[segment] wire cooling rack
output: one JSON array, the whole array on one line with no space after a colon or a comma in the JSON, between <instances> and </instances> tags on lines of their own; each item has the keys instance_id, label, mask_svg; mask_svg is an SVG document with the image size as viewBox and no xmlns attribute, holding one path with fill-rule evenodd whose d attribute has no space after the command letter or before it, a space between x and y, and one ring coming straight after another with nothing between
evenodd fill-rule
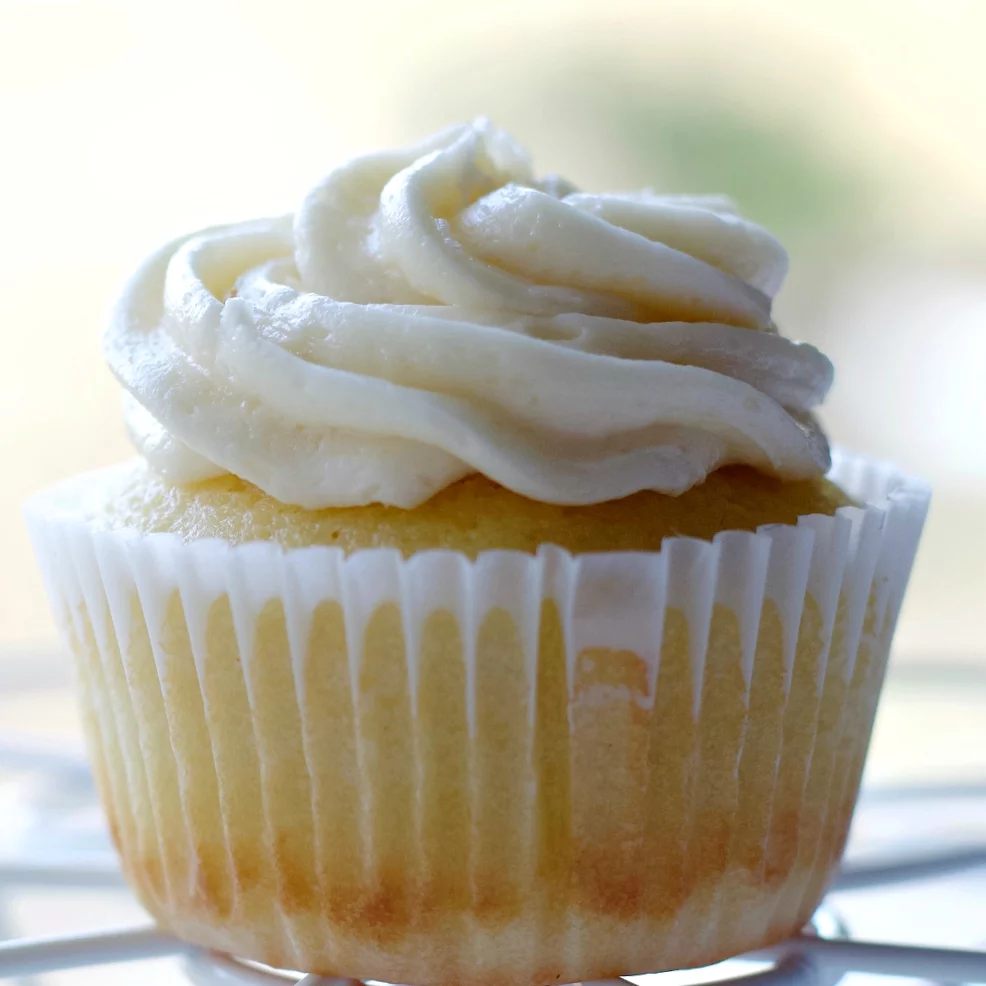
<instances>
[{"instance_id":1,"label":"wire cooling rack","mask_svg":"<svg viewBox=\"0 0 986 986\"><path fill-rule=\"evenodd\" d=\"M930 980L941 984L986 983L986 951L948 949L855 940L830 905L824 904L804 933L775 948L742 957L751 971L739 976L711 968L703 981L764 986L833 986L849 972ZM185 944L148 924L93 934L0 941L0 980L178 955L187 981L197 986L281 986L285 984L355 986L358 980L334 979L276 970ZM21 887L51 889L123 887L122 877L111 856L104 855L93 858L28 854L0 860L0 892ZM986 867L986 845L961 846L931 854L924 851L870 865L845 867L832 890L840 893L886 887ZM47 781L44 789L63 801L92 797L91 779L82 758L11 735L0 734L0 770L28 772ZM922 788L922 797L946 802L971 797L986 798L986 786ZM869 799L887 805L915 796L913 789L875 791ZM588 986L631 986L627 979L601 980ZM0 938L4 937L3 893L0 893Z\"/></svg>"}]
</instances>

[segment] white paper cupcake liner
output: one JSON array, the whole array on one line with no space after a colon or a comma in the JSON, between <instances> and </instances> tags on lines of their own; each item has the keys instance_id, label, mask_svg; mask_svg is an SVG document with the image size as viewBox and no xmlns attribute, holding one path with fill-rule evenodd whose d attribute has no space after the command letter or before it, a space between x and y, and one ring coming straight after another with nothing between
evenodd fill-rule
<instances>
[{"instance_id":1,"label":"white paper cupcake liner","mask_svg":"<svg viewBox=\"0 0 986 986\"><path fill-rule=\"evenodd\" d=\"M189 940L287 967L403 982L567 981L705 963L786 936L810 917L841 854L862 770L889 647L928 503L926 486L858 456L839 455L831 477L864 506L705 540L669 538L660 552L572 556L548 545L536 555L488 551L474 561L453 552L424 552L404 560L397 552L279 547L100 530L76 516L57 491L33 500L27 517L56 617L79 666L82 701L93 764L127 874L151 913Z\"/></svg>"}]
</instances>

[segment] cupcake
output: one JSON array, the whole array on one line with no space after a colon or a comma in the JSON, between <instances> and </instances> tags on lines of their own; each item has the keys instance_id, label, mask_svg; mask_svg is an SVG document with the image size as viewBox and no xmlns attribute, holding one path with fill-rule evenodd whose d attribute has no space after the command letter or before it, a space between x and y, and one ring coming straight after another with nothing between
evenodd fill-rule
<instances>
[{"instance_id":1,"label":"cupcake","mask_svg":"<svg viewBox=\"0 0 986 986\"><path fill-rule=\"evenodd\" d=\"M411 984L552 984L706 964L786 938L809 920L838 864L852 814L892 635L928 502L927 488L892 468L830 449L812 414L832 384L832 365L818 350L782 337L770 314L787 265L781 244L719 198L582 193L560 178L536 179L523 149L483 121L446 130L411 149L362 157L329 173L292 216L212 228L169 244L144 264L126 287L106 333L105 356L124 389L126 421L139 459L70 481L33 499L27 515L58 625L79 666L82 708L96 780L127 879L160 926L191 942L278 967Z\"/></svg>"}]
</instances>

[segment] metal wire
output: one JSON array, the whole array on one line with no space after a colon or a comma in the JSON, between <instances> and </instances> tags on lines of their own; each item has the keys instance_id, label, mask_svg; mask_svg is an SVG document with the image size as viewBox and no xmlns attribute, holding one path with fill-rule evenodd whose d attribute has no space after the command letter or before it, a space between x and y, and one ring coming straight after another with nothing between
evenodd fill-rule
<instances>
[{"instance_id":1,"label":"metal wire","mask_svg":"<svg viewBox=\"0 0 986 986\"><path fill-rule=\"evenodd\" d=\"M940 784L888 785L864 789L860 797L860 804L882 804L906 802L911 803L936 800L973 800L986 799L986 781L975 781Z\"/></svg>"},{"instance_id":2,"label":"metal wire","mask_svg":"<svg viewBox=\"0 0 986 986\"><path fill-rule=\"evenodd\" d=\"M957 983L986 983L986 952L965 950L905 946L802 936L781 947L782 952L789 949L796 954L807 954L822 966L847 972L870 973L879 975L908 977L920 979L939 979Z\"/></svg>"},{"instance_id":3,"label":"metal wire","mask_svg":"<svg viewBox=\"0 0 986 986\"><path fill-rule=\"evenodd\" d=\"M122 873L114 861L95 860L91 862L81 862L70 860L63 862L44 861L0 862L0 886L5 887L45 886L65 888L120 888L126 886Z\"/></svg>"},{"instance_id":4,"label":"metal wire","mask_svg":"<svg viewBox=\"0 0 986 986\"><path fill-rule=\"evenodd\" d=\"M828 975L855 972L969 983L986 983L986 952L905 946L800 936L778 948L749 954L748 958L774 962L772 969L750 975L719 981L724 984L737 983L746 986L816 986L824 981L832 982ZM279 986L293 980L282 973L188 946L150 926L94 935L16 941L0 944L0 978L167 956L186 953L186 965L193 982L200 986ZM299 981L304 984L333 984L354 986L358 981L307 976Z\"/></svg>"},{"instance_id":5,"label":"metal wire","mask_svg":"<svg viewBox=\"0 0 986 986\"><path fill-rule=\"evenodd\" d=\"M724 981L720 981L726 986L730 983L740 986L823 986L823 980L820 971L810 957L804 954L794 953L782 958L773 968Z\"/></svg>"},{"instance_id":6,"label":"metal wire","mask_svg":"<svg viewBox=\"0 0 986 986\"><path fill-rule=\"evenodd\" d=\"M986 846L959 849L918 858L875 865L844 866L830 889L840 892L858 890L950 875L954 873L986 865Z\"/></svg>"},{"instance_id":7,"label":"metal wire","mask_svg":"<svg viewBox=\"0 0 986 986\"><path fill-rule=\"evenodd\" d=\"M189 947L151 925L86 935L21 939L0 943L0 978L37 974L96 965L112 964L179 954Z\"/></svg>"},{"instance_id":8,"label":"metal wire","mask_svg":"<svg viewBox=\"0 0 986 986\"><path fill-rule=\"evenodd\" d=\"M183 964L185 973L195 986L282 986L299 983L298 977L255 966L222 954L200 950L192 950L186 954Z\"/></svg>"},{"instance_id":9,"label":"metal wire","mask_svg":"<svg viewBox=\"0 0 986 986\"><path fill-rule=\"evenodd\" d=\"M9 938L12 933L8 925L6 903L3 892L3 885L0 881L0 941ZM16 978L16 982L12 981L8 986L38 986L37 981L33 976L20 976Z\"/></svg>"}]
</instances>

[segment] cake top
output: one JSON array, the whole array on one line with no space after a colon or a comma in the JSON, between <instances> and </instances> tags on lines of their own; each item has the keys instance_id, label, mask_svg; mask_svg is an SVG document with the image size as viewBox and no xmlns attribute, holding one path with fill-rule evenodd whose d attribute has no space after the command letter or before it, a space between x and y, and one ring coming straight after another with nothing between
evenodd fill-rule
<instances>
[{"instance_id":1,"label":"cake top","mask_svg":"<svg viewBox=\"0 0 986 986\"><path fill-rule=\"evenodd\" d=\"M477 472L530 499L562 504L595 504L647 489L678 495L724 464L742 463L790 480L822 475L829 465L829 446L810 413L832 385L832 364L815 349L780 336L771 319L771 300L786 274L787 256L777 240L717 197L581 193L561 178L535 178L528 156L509 136L482 120L444 130L412 148L360 157L335 169L311 191L295 215L215 227L169 243L132 276L114 312L104 345L109 364L127 392L126 417L132 440L153 469L179 485L233 473L283 502L310 508L378 503L412 508L462 477Z\"/></svg>"}]
</instances>

